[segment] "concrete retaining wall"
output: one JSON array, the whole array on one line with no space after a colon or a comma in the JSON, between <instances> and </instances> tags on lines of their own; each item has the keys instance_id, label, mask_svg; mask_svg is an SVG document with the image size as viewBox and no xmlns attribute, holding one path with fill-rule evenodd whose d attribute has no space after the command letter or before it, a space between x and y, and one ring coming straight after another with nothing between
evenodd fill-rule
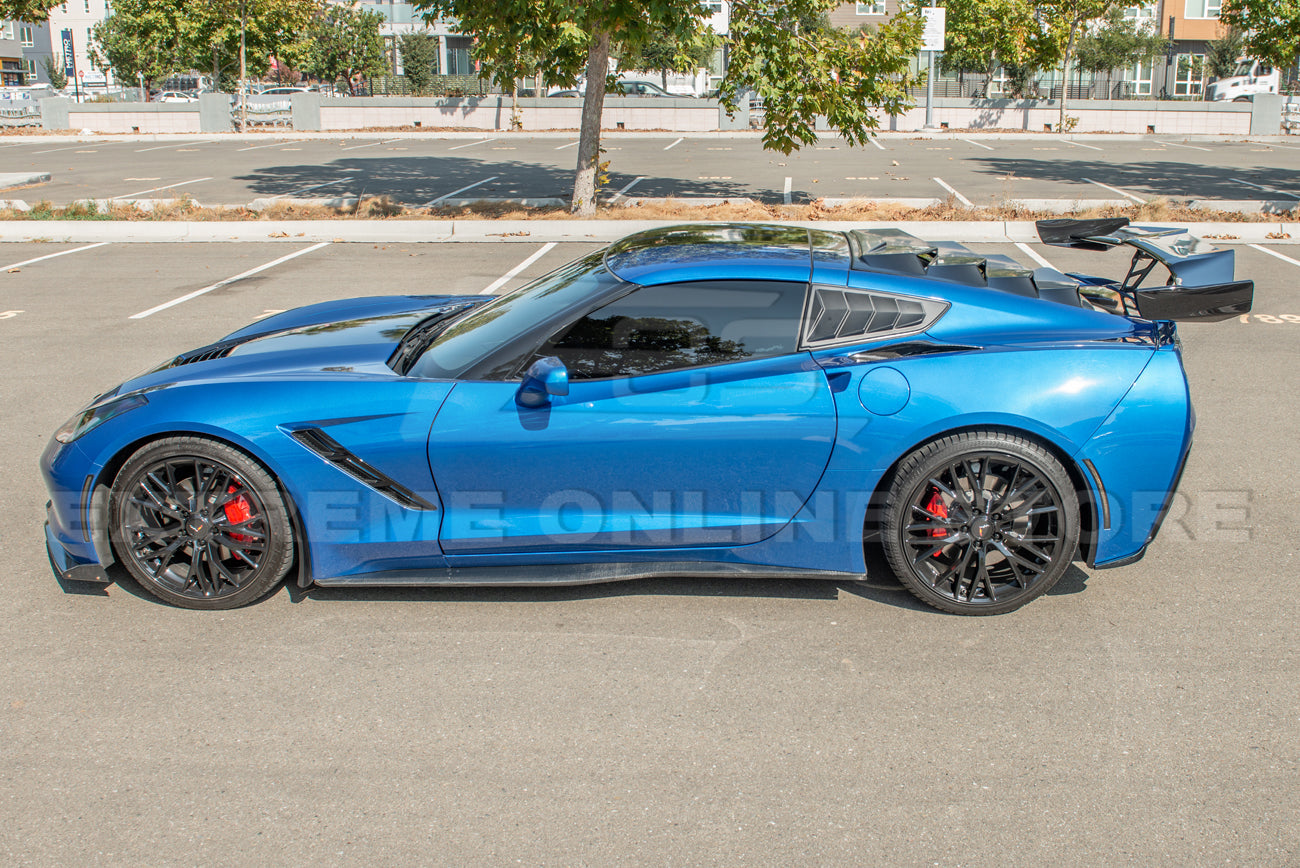
<instances>
[{"instance_id":1,"label":"concrete retaining wall","mask_svg":"<svg viewBox=\"0 0 1300 868\"><path fill-rule=\"evenodd\" d=\"M306 93L292 95L292 129L304 131L341 131L377 128L471 129L487 132L511 129L513 103L508 97L426 98L398 97L338 98ZM1111 132L1168 135L1267 135L1281 132L1283 106L1279 97L1260 97L1253 103L1231 103L1071 100L1066 114L1077 119L1073 133ZM42 127L115 133L215 133L232 131L229 94L204 94L197 103L77 103L63 97L41 100ZM607 98L602 123L609 130L695 132L750 129L748 106L729 116L715 100ZM1058 131L1059 110L1057 101L935 99L933 115L936 126L947 125L948 129ZM575 130L580 126L581 100L574 98L529 98L516 101L522 131ZM881 116L881 129L905 132L922 130L926 116L923 104L894 117Z\"/></svg>"},{"instance_id":2,"label":"concrete retaining wall","mask_svg":"<svg viewBox=\"0 0 1300 868\"><path fill-rule=\"evenodd\" d=\"M510 129L513 103L508 97L426 98L401 97L357 98L322 98L305 93L294 98L294 129L342 130L391 127L454 128L493 131ZM602 124L609 129L644 130L665 130L687 132L715 131L721 128L719 103L713 100L608 98L605 104ZM529 98L517 100L519 120L524 131L575 129L580 125L581 100L574 98ZM299 125L300 119L306 124L311 122L313 99L318 107L318 126Z\"/></svg>"},{"instance_id":3,"label":"concrete retaining wall","mask_svg":"<svg viewBox=\"0 0 1300 868\"><path fill-rule=\"evenodd\" d=\"M1079 119L1072 132L1083 133L1103 132L1128 133L1235 135L1251 134L1256 127L1269 127L1276 135L1280 126L1280 107L1264 100L1257 104L1172 101L1133 101L1071 100L1067 105L1066 116ZM936 126L946 125L952 129L1007 129L1033 131L1058 131L1059 102L1055 100L993 100L935 99L932 116ZM882 128L899 131L921 130L924 126L925 110L923 103L894 118L882 118Z\"/></svg>"}]
</instances>

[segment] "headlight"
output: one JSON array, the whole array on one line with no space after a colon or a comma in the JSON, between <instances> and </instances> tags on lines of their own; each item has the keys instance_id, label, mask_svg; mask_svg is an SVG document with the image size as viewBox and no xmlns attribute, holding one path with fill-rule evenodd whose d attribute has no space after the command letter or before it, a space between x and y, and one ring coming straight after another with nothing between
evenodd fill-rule
<instances>
[{"instance_id":1,"label":"headlight","mask_svg":"<svg viewBox=\"0 0 1300 868\"><path fill-rule=\"evenodd\" d=\"M69 420L55 432L54 438L59 442L66 444L75 440L102 423L114 417L149 403L142 393L133 393L92 405Z\"/></svg>"}]
</instances>

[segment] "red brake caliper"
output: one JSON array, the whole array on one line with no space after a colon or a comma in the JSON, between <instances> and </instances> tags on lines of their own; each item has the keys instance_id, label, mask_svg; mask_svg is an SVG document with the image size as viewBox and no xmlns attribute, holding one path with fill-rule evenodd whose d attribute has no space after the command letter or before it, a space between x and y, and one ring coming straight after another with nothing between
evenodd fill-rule
<instances>
[{"instance_id":1,"label":"red brake caliper","mask_svg":"<svg viewBox=\"0 0 1300 868\"><path fill-rule=\"evenodd\" d=\"M948 508L938 489L933 488L930 497L925 504L924 509L936 517L943 519L948 519ZM948 531L943 528L935 528L927 532L930 537L936 539L941 539L948 537ZM933 557L940 557L943 552L935 552Z\"/></svg>"},{"instance_id":2,"label":"red brake caliper","mask_svg":"<svg viewBox=\"0 0 1300 868\"><path fill-rule=\"evenodd\" d=\"M237 524L247 521L252 517L251 506L245 496L241 495L224 505L224 512L227 519L233 524ZM250 537L241 534L231 533L229 538L241 542L249 541ZM239 489L233 484L227 490L227 494L234 493Z\"/></svg>"}]
</instances>

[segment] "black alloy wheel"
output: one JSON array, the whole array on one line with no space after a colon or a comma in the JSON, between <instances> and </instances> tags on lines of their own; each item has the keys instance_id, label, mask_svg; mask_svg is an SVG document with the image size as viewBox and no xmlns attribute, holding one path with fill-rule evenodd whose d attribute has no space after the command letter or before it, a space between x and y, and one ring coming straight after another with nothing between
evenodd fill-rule
<instances>
[{"instance_id":1,"label":"black alloy wheel","mask_svg":"<svg viewBox=\"0 0 1300 868\"><path fill-rule=\"evenodd\" d=\"M260 599L285 576L293 556L293 533L284 501L269 473L245 454L224 444L196 437L175 437L150 443L133 454L116 477L110 497L111 526L116 553L133 577L149 592L167 602L187 608L228 610Z\"/></svg>"},{"instance_id":2,"label":"black alloy wheel","mask_svg":"<svg viewBox=\"0 0 1300 868\"><path fill-rule=\"evenodd\" d=\"M1053 455L1036 442L1005 432L966 432L926 444L902 462L886 498L884 542L885 553L902 583L921 600L946 611L962 614L998 614L1015 610L1048 591L1067 570L1077 551L1080 525L1078 500L1067 472Z\"/></svg>"}]
</instances>

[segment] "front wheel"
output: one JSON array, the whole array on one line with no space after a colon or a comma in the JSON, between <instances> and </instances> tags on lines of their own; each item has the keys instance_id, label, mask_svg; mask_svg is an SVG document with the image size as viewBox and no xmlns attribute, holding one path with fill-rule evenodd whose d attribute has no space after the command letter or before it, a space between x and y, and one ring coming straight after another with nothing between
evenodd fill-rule
<instances>
[{"instance_id":1,"label":"front wheel","mask_svg":"<svg viewBox=\"0 0 1300 868\"><path fill-rule=\"evenodd\" d=\"M1077 549L1080 530L1078 499L1067 471L1053 455L1036 442L1005 432L974 430L927 443L902 461L886 496L882 540L887 558L902 583L920 600L950 613L979 615L1000 614L1017 609L1049 590L1068 568Z\"/></svg>"},{"instance_id":2,"label":"front wheel","mask_svg":"<svg viewBox=\"0 0 1300 868\"><path fill-rule=\"evenodd\" d=\"M227 445L199 437L171 437L145 445L128 460L117 475L110 494L110 520L114 546L125 567L146 590L166 602L192 609L228 609L251 603L266 595L287 573L293 557L293 533L284 499L271 476L246 454Z\"/></svg>"}]
</instances>

